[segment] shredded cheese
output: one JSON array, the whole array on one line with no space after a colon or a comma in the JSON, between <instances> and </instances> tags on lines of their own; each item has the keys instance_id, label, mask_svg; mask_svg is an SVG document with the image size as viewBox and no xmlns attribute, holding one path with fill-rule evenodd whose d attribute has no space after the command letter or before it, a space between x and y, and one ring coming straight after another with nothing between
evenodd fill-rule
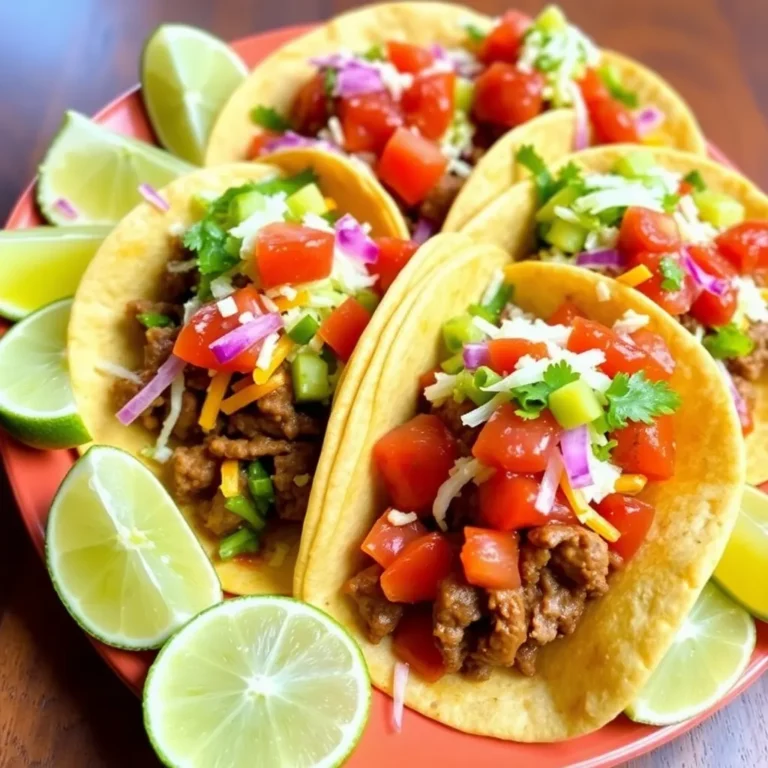
<instances>
[{"instance_id":1,"label":"shredded cheese","mask_svg":"<svg viewBox=\"0 0 768 768\"><path fill-rule=\"evenodd\" d=\"M387 516L387 521L392 525L396 527L401 527L416 521L418 518L417 514L413 512L406 513L396 509L390 509Z\"/></svg>"},{"instance_id":2,"label":"shredded cheese","mask_svg":"<svg viewBox=\"0 0 768 768\"><path fill-rule=\"evenodd\" d=\"M262 385L266 383L286 358L293 348L294 342L286 335L282 335L276 345L269 364L263 368L257 367L253 373L253 379L255 384Z\"/></svg>"},{"instance_id":3,"label":"shredded cheese","mask_svg":"<svg viewBox=\"0 0 768 768\"><path fill-rule=\"evenodd\" d=\"M572 488L565 471L561 476L560 485L566 498L573 510L577 518L581 523L597 533L609 542L616 542L620 537L620 532L609 522L595 511L585 500L579 489Z\"/></svg>"},{"instance_id":4,"label":"shredded cheese","mask_svg":"<svg viewBox=\"0 0 768 768\"><path fill-rule=\"evenodd\" d=\"M210 431L215 425L216 419L232 375L230 372L218 372L214 376L208 386L206 396L198 422L199 426L205 431Z\"/></svg>"},{"instance_id":5,"label":"shredded cheese","mask_svg":"<svg viewBox=\"0 0 768 768\"><path fill-rule=\"evenodd\" d=\"M220 488L222 493L225 498L231 498L239 494L239 486L240 482L239 471L239 461L232 459L228 459L222 462L221 469L221 481Z\"/></svg>"},{"instance_id":6,"label":"shredded cheese","mask_svg":"<svg viewBox=\"0 0 768 768\"><path fill-rule=\"evenodd\" d=\"M173 430L178 420L181 411L183 395L185 387L185 378L182 370L172 382L170 390L170 406L168 414L164 422L151 455L153 459L160 463L166 463L173 453L167 444Z\"/></svg>"},{"instance_id":7,"label":"shredded cheese","mask_svg":"<svg viewBox=\"0 0 768 768\"><path fill-rule=\"evenodd\" d=\"M621 283L629 287L635 287L651 278L652 274L646 265L638 265L616 278L617 282Z\"/></svg>"},{"instance_id":8,"label":"shredded cheese","mask_svg":"<svg viewBox=\"0 0 768 768\"><path fill-rule=\"evenodd\" d=\"M643 490L647 482L646 476L639 474L624 474L616 481L615 490L618 493L628 494L632 495L638 493Z\"/></svg>"},{"instance_id":9,"label":"shredded cheese","mask_svg":"<svg viewBox=\"0 0 768 768\"><path fill-rule=\"evenodd\" d=\"M239 311L236 303L232 296L228 296L223 299L219 300L216 305L220 315L224 318L232 317Z\"/></svg>"},{"instance_id":10,"label":"shredded cheese","mask_svg":"<svg viewBox=\"0 0 768 768\"><path fill-rule=\"evenodd\" d=\"M279 377L274 377L263 384L253 384L245 388L221 402L221 411L228 416L253 402L267 395L281 386L282 381Z\"/></svg>"},{"instance_id":11,"label":"shredded cheese","mask_svg":"<svg viewBox=\"0 0 768 768\"><path fill-rule=\"evenodd\" d=\"M284 296L280 296L272 299L272 302L277 311L281 312L281 313L293 308L306 306L309 303L310 297L309 291L304 290L299 291L291 298Z\"/></svg>"},{"instance_id":12,"label":"shredded cheese","mask_svg":"<svg viewBox=\"0 0 768 768\"><path fill-rule=\"evenodd\" d=\"M596 292L598 301L603 302L609 301L611 298L611 294L610 289L608 283L604 281L599 281L596 287Z\"/></svg>"}]
</instances>

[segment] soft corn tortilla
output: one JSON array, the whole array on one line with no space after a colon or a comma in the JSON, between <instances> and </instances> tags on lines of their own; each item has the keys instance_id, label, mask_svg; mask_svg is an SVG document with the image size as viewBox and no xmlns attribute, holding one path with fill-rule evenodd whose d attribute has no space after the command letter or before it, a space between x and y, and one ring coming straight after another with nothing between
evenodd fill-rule
<instances>
[{"instance_id":1,"label":"soft corn tortilla","mask_svg":"<svg viewBox=\"0 0 768 768\"><path fill-rule=\"evenodd\" d=\"M494 200L460 230L473 239L499 246L517 258L527 256L533 247L535 236L533 214L538 206L535 187L530 180L512 186ZM684 174L698 169L709 189L733 196L744 205L746 218L768 220L768 197L749 180L737 172L707 158L668 148L649 148L659 166ZM760 381L755 383L757 399L753 414L755 425L754 432L747 437L747 480L755 485L768 479L768 373L764 373ZM592 172L604 173L611 170L620 158L637 149L635 145L615 145L608 147L597 147L563 157L553 168L572 162ZM527 222L526 231L520 234L520 220ZM520 236L525 238L527 248L520 250Z\"/></svg>"},{"instance_id":2,"label":"soft corn tortilla","mask_svg":"<svg viewBox=\"0 0 768 768\"><path fill-rule=\"evenodd\" d=\"M322 191L334 198L340 209L371 225L373 235L402 235L397 222L390 217L388 204L346 158L300 148L274 157L271 165L242 163L200 170L175 181L159 192L171 206L165 214L145 202L138 206L107 237L87 269L76 294L69 327L68 352L73 389L78 409L96 443L118 446L141 458L141 449L153 444L157 436L146 431L138 421L126 428L115 418L116 409L111 393L112 377L100 370L100 362L116 363L132 370L140 366L143 345L140 332L127 321L125 305L133 299L155 299L172 244L169 227L181 224L184 228L195 222L189 204L195 194L212 192L216 194L249 181L291 174L312 166L319 178ZM270 593L290 594L301 532L299 524L278 524L271 526L260 555L249 560L222 562L215 556L218 542L201 528L191 505L182 510L217 568L224 590L237 594ZM395 293L384 299L361 340L350 364L360 367L371 355L387 314L397 305ZM338 444L333 432L343 427L347 411L357 389L358 380L345 373L336 395L325 441ZM322 468L327 460L324 450L313 483L313 494L324 484ZM146 464L162 479L166 479L166 466L147 460Z\"/></svg>"},{"instance_id":3,"label":"soft corn tortilla","mask_svg":"<svg viewBox=\"0 0 768 768\"><path fill-rule=\"evenodd\" d=\"M610 325L629 308L650 317L649 327L663 336L678 364L672 384L683 396L683 405L676 416L677 464L673 480L651 484L642 497L656 506L656 518L645 543L627 566L613 577L609 593L589 606L575 633L541 649L536 676L528 678L509 670L495 669L489 682L475 683L450 674L432 685L411 674L406 693L406 704L432 718L463 731L505 739L530 742L563 740L597 729L618 715L634 698L664 654L719 559L738 513L744 473L744 450L736 414L712 360L695 340L644 296L608 279L610 300L598 301L596 287L604 277L570 266L521 261L508 274L521 308L546 318L567 296L594 319ZM467 247L425 276L393 315L381 336L347 420L326 489L321 517L298 594L328 612L354 632L363 649L374 685L390 693L395 661L388 638L376 646L366 641L353 602L341 592L344 582L364 565L359 546L387 500L372 468L371 453L377 438L413 415L417 408L418 375L439 362L440 324L478 298L495 270L509 261L506 251L479 244Z\"/></svg>"}]
</instances>

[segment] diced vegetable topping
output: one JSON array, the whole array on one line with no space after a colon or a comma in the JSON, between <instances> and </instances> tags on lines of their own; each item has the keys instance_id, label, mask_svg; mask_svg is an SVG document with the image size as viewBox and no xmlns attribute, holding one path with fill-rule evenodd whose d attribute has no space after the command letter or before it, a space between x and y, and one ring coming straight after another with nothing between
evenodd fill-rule
<instances>
[{"instance_id":1,"label":"diced vegetable topping","mask_svg":"<svg viewBox=\"0 0 768 768\"><path fill-rule=\"evenodd\" d=\"M387 509L373 526L361 546L362 551L369 555L384 568L388 567L397 557L409 543L426 535L427 530L422 523L416 521L400 526L391 525L389 518L392 509Z\"/></svg>"},{"instance_id":2,"label":"diced vegetable topping","mask_svg":"<svg viewBox=\"0 0 768 768\"><path fill-rule=\"evenodd\" d=\"M331 393L328 364L321 356L309 351L303 351L296 355L292 363L292 381L294 394L297 402L325 401Z\"/></svg>"},{"instance_id":3,"label":"diced vegetable topping","mask_svg":"<svg viewBox=\"0 0 768 768\"><path fill-rule=\"evenodd\" d=\"M318 334L331 348L339 359L345 362L349 359L360 337L364 331L371 318L370 314L354 297L349 297L324 320L319 329Z\"/></svg>"},{"instance_id":4,"label":"diced vegetable topping","mask_svg":"<svg viewBox=\"0 0 768 768\"><path fill-rule=\"evenodd\" d=\"M475 586L490 589L517 589L520 585L518 538L516 533L467 526L464 528L465 542L461 550L460 557L467 582Z\"/></svg>"},{"instance_id":5,"label":"diced vegetable topping","mask_svg":"<svg viewBox=\"0 0 768 768\"><path fill-rule=\"evenodd\" d=\"M430 533L408 543L381 575L380 581L381 587L387 599L393 602L411 603L432 600L436 597L438 585L451 571L454 559L454 550L446 537L439 533Z\"/></svg>"},{"instance_id":6,"label":"diced vegetable topping","mask_svg":"<svg viewBox=\"0 0 768 768\"><path fill-rule=\"evenodd\" d=\"M264 289L286 284L299 284L323 279L330 275L333 262L334 236L330 233L297 224L285 223L274 223L264 227L258 232L254 254L254 265L258 272L261 285Z\"/></svg>"}]
</instances>

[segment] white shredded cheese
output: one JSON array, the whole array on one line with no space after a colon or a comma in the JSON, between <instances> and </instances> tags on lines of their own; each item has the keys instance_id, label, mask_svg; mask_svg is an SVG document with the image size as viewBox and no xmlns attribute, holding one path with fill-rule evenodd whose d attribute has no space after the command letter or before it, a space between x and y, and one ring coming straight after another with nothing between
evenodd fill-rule
<instances>
[{"instance_id":1,"label":"white shredded cheese","mask_svg":"<svg viewBox=\"0 0 768 768\"><path fill-rule=\"evenodd\" d=\"M441 372L435 373L435 383L425 388L424 395L427 400L432 403L440 402L452 396L457 376Z\"/></svg>"},{"instance_id":2,"label":"white shredded cheese","mask_svg":"<svg viewBox=\"0 0 768 768\"><path fill-rule=\"evenodd\" d=\"M231 276L225 274L213 279L210 284L211 293L215 299L225 298L233 293L235 289L232 280Z\"/></svg>"},{"instance_id":3,"label":"white shredded cheese","mask_svg":"<svg viewBox=\"0 0 768 768\"><path fill-rule=\"evenodd\" d=\"M597 459L591 449L587 452L587 458L591 477L593 482L589 485L580 489L585 501L598 503L610 494L615 492L615 486L622 473L621 469L608 461L601 461Z\"/></svg>"},{"instance_id":4,"label":"white shredded cheese","mask_svg":"<svg viewBox=\"0 0 768 768\"><path fill-rule=\"evenodd\" d=\"M237 305L234 299L230 296L218 301L216 305L220 315L224 318L227 318L235 315L238 311Z\"/></svg>"},{"instance_id":5,"label":"white shredded cheese","mask_svg":"<svg viewBox=\"0 0 768 768\"><path fill-rule=\"evenodd\" d=\"M737 311L742 313L752 322L768 322L768 305L760 290L756 285L753 278L736 276L733 281L738 290L737 301Z\"/></svg>"},{"instance_id":6,"label":"white shredded cheese","mask_svg":"<svg viewBox=\"0 0 768 768\"><path fill-rule=\"evenodd\" d=\"M554 212L555 216L567 222L573 223L577 225L581 225L581 219L574 211L569 208L562 206L554 206Z\"/></svg>"},{"instance_id":7,"label":"white shredded cheese","mask_svg":"<svg viewBox=\"0 0 768 768\"><path fill-rule=\"evenodd\" d=\"M302 224L307 227L330 233L335 233L334 229L328 221L318 214L311 212L307 212L302 219Z\"/></svg>"},{"instance_id":8,"label":"white shredded cheese","mask_svg":"<svg viewBox=\"0 0 768 768\"><path fill-rule=\"evenodd\" d=\"M385 87L390 93L394 101L399 102L404 91L412 86L414 79L412 74L399 72L389 61L374 61L366 63L377 70Z\"/></svg>"},{"instance_id":9,"label":"white shredded cheese","mask_svg":"<svg viewBox=\"0 0 768 768\"><path fill-rule=\"evenodd\" d=\"M510 397L507 392L498 392L491 400L475 409L461 416L462 425L472 427L477 427L487 421L500 406L509 401Z\"/></svg>"},{"instance_id":10,"label":"white shredded cheese","mask_svg":"<svg viewBox=\"0 0 768 768\"><path fill-rule=\"evenodd\" d=\"M184 303L183 308L184 312L183 319L183 323L186 324L190 321L191 318L197 311L201 306L201 302L195 297Z\"/></svg>"},{"instance_id":11,"label":"white shredded cheese","mask_svg":"<svg viewBox=\"0 0 768 768\"><path fill-rule=\"evenodd\" d=\"M495 338L508 338L523 339L533 342L550 342L563 347L567 344L572 329L562 325L551 325L538 318L531 320L524 316L516 316L503 320Z\"/></svg>"},{"instance_id":12,"label":"white shredded cheese","mask_svg":"<svg viewBox=\"0 0 768 768\"><path fill-rule=\"evenodd\" d=\"M392 508L387 515L387 519L390 524L397 527L401 527L416 521L418 518L417 514L413 512L406 513Z\"/></svg>"},{"instance_id":13,"label":"white shredded cheese","mask_svg":"<svg viewBox=\"0 0 768 768\"><path fill-rule=\"evenodd\" d=\"M308 342L307 346L313 351L318 353L322 350L324 342L322 338L317 334Z\"/></svg>"},{"instance_id":14,"label":"white shredded cheese","mask_svg":"<svg viewBox=\"0 0 768 768\"><path fill-rule=\"evenodd\" d=\"M170 405L168 414L164 422L152 453L154 460L160 463L166 463L173 453L167 444L173 430L180 416L185 386L184 372L182 370L173 381L170 388Z\"/></svg>"},{"instance_id":15,"label":"white shredded cheese","mask_svg":"<svg viewBox=\"0 0 768 768\"><path fill-rule=\"evenodd\" d=\"M263 370L268 370L271 361L280 336L276 333L270 333L265 339L259 352L256 363L256 368Z\"/></svg>"},{"instance_id":16,"label":"white shredded cheese","mask_svg":"<svg viewBox=\"0 0 768 768\"><path fill-rule=\"evenodd\" d=\"M446 517L449 506L453 499L459 495L463 487L473 479L482 466L477 459L465 457L456 460L448 479L444 481L438 490L432 508L432 512L439 529L447 531Z\"/></svg>"},{"instance_id":17,"label":"white shredded cheese","mask_svg":"<svg viewBox=\"0 0 768 768\"><path fill-rule=\"evenodd\" d=\"M253 321L255 318L251 311L246 311L241 313L238 318L238 322L242 325Z\"/></svg>"},{"instance_id":18,"label":"white shredded cheese","mask_svg":"<svg viewBox=\"0 0 768 768\"><path fill-rule=\"evenodd\" d=\"M497 338L501 334L501 329L488 321L484 318L479 316L473 316L472 320L472 324L490 338Z\"/></svg>"},{"instance_id":19,"label":"white shredded cheese","mask_svg":"<svg viewBox=\"0 0 768 768\"><path fill-rule=\"evenodd\" d=\"M691 195L683 195L679 201L677 208L673 214L682 238L687 243L708 243L718 235L718 229L709 223L700 219L698 208Z\"/></svg>"},{"instance_id":20,"label":"white shredded cheese","mask_svg":"<svg viewBox=\"0 0 768 768\"><path fill-rule=\"evenodd\" d=\"M265 295L261 295L261 300L265 307L269 312L273 312L278 313L279 309L272 299Z\"/></svg>"},{"instance_id":21,"label":"white shredded cheese","mask_svg":"<svg viewBox=\"0 0 768 768\"><path fill-rule=\"evenodd\" d=\"M168 263L166 267L167 272L175 274L179 273L183 273L194 270L197 266L197 262L196 259L191 259L187 260L175 260Z\"/></svg>"},{"instance_id":22,"label":"white shredded cheese","mask_svg":"<svg viewBox=\"0 0 768 768\"><path fill-rule=\"evenodd\" d=\"M620 335L628 335L646 326L650 320L648 316L637 313L631 309L627 309L623 315L613 324L612 330Z\"/></svg>"},{"instance_id":23,"label":"white shredded cheese","mask_svg":"<svg viewBox=\"0 0 768 768\"><path fill-rule=\"evenodd\" d=\"M596 290L598 301L603 302L609 301L611 298L611 293L609 285L606 281L601 280L597 283Z\"/></svg>"},{"instance_id":24,"label":"white shredded cheese","mask_svg":"<svg viewBox=\"0 0 768 768\"><path fill-rule=\"evenodd\" d=\"M504 273L500 268L496 268L493 273L490 281L481 298L481 304L484 305L489 303L496 295L504 283Z\"/></svg>"},{"instance_id":25,"label":"white shredded cheese","mask_svg":"<svg viewBox=\"0 0 768 768\"><path fill-rule=\"evenodd\" d=\"M105 360L98 360L95 365L95 369L100 372L108 374L118 378L127 380L142 386L143 383L139 375L121 365Z\"/></svg>"},{"instance_id":26,"label":"white shredded cheese","mask_svg":"<svg viewBox=\"0 0 768 768\"><path fill-rule=\"evenodd\" d=\"M337 146L342 147L345 145L345 136L339 119L336 115L329 117L327 128L331 139Z\"/></svg>"}]
</instances>

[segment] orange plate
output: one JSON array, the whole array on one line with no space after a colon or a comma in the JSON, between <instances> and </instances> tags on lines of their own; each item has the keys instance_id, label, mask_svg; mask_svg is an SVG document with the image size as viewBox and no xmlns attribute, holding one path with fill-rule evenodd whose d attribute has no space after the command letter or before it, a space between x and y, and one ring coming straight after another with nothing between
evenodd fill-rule
<instances>
[{"instance_id":1,"label":"orange plate","mask_svg":"<svg viewBox=\"0 0 768 768\"><path fill-rule=\"evenodd\" d=\"M398 764L436 763L446 767L473 764L535 765L539 768L566 766L574 768L595 768L612 766L645 753L685 732L730 701L754 682L768 666L768 625L758 622L757 648L746 672L736 687L710 711L688 722L665 728L655 728L635 724L622 716L595 733L558 744L522 744L469 735L456 731L411 711L406 711L402 734L394 734L390 725L391 700L378 690L374 693L372 714L364 736L349 765L370 767ZM44 550L44 527L50 503L59 484L74 460L74 454L66 451L42 452L29 449L0 434L0 451L25 525L41 557ZM134 89L115 100L95 117L98 122L116 131L148 140L153 138L138 92ZM134 692L139 693L154 654L123 651L93 641L97 650L116 673ZM291 27L244 39L233 45L251 67L274 50L311 27ZM18 202L7 223L7 228L21 228L41 224L30 185ZM713 146L710 153L718 160L728 162Z\"/></svg>"}]
</instances>

